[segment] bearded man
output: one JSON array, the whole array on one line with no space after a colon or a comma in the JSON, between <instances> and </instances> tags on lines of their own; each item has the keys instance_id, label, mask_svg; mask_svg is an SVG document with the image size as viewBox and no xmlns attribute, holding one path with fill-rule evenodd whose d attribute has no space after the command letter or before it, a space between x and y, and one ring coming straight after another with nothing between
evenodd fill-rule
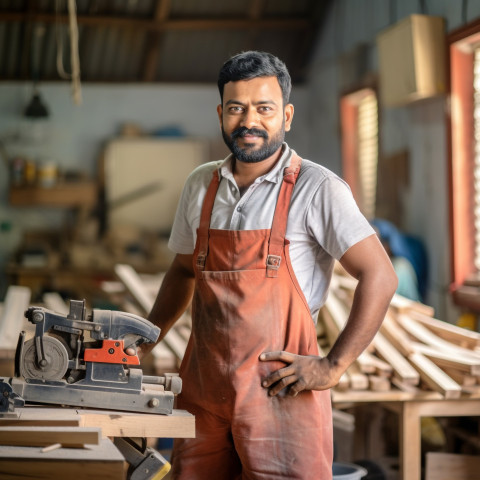
<instances>
[{"instance_id":1,"label":"bearded man","mask_svg":"<svg viewBox=\"0 0 480 480\"><path fill-rule=\"evenodd\" d=\"M232 153L226 159L201 165L188 178L179 203L169 243L176 256L164 279L149 319L161 328L160 341L192 301L192 333L180 371L184 388L178 399L178 407L194 413L196 421L196 438L176 440L173 454L173 478L229 480L236 479L331 479L333 451L330 389L373 338L383 319L397 284L397 280L389 258L369 223L360 212L346 183L320 164L300 158L284 141L285 132L291 129L295 107L288 102L292 83L285 63L269 53L250 51L231 57L221 68L218 80L221 102L217 109L222 135ZM319 356L315 324L318 312L327 295L334 264L337 259L358 282L350 314L345 327L327 357Z\"/></svg>"}]
</instances>

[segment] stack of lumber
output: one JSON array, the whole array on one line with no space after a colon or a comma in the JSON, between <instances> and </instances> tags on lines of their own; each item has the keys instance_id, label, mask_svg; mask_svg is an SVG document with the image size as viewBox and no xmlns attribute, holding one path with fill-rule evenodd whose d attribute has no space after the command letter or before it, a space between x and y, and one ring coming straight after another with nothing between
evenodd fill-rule
<instances>
[{"instance_id":1,"label":"stack of lumber","mask_svg":"<svg viewBox=\"0 0 480 480\"><path fill-rule=\"evenodd\" d=\"M440 393L444 398L458 398L462 396L480 396L480 334L448 323L435 318L433 309L426 305L395 295L380 329L369 346L349 368L334 390L342 391L405 392L415 395L427 391ZM324 355L328 352L346 323L357 281L346 275L335 273L327 301L320 311L317 331L320 350Z\"/></svg>"},{"instance_id":2,"label":"stack of lumber","mask_svg":"<svg viewBox=\"0 0 480 480\"><path fill-rule=\"evenodd\" d=\"M59 426L48 422L48 413L46 421L29 422L25 423L14 420L3 420L0 430L0 478L5 479L30 478L34 479L57 478L67 478L74 473L76 479L81 480L93 478L112 479L124 478L125 463L123 457L109 438L102 438L102 431L97 427Z\"/></svg>"},{"instance_id":3,"label":"stack of lumber","mask_svg":"<svg viewBox=\"0 0 480 480\"><path fill-rule=\"evenodd\" d=\"M115 272L117 276L131 294L131 301L126 297L123 298L122 307L123 310L145 317L149 314L153 306L160 286L163 279L163 275L152 277L148 277L139 275L132 266L125 264L117 264L115 267ZM162 341L156 346L152 352L154 359L155 370L158 372L174 369L178 369L182 360L189 340L191 329L191 317L187 311L182 316L169 331Z\"/></svg>"}]
</instances>

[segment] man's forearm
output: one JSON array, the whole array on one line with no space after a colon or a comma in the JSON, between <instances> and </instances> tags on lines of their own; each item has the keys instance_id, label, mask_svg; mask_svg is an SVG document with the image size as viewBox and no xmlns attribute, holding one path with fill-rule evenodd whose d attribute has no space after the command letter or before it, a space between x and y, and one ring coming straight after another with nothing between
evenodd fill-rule
<instances>
[{"instance_id":1,"label":"man's forearm","mask_svg":"<svg viewBox=\"0 0 480 480\"><path fill-rule=\"evenodd\" d=\"M397 278L391 263L386 253L376 236L371 236L350 249L341 260L342 264L351 275L358 279L358 284L356 288L350 315L344 328L328 355L328 359L335 375L339 377L370 343L378 330L382 322L398 283Z\"/></svg>"},{"instance_id":2,"label":"man's forearm","mask_svg":"<svg viewBox=\"0 0 480 480\"><path fill-rule=\"evenodd\" d=\"M376 281L365 283L360 281L356 289L354 298L348 321L328 355L328 358L335 371L338 367L338 372L343 373L348 367L365 349L371 342L378 330L384 318L394 291L392 280L388 279L386 283L380 277Z\"/></svg>"},{"instance_id":3,"label":"man's forearm","mask_svg":"<svg viewBox=\"0 0 480 480\"><path fill-rule=\"evenodd\" d=\"M171 265L164 278L153 307L148 317L151 322L160 327L161 331L158 341L162 340L173 325L180 317L191 302L194 288L194 276L191 255L177 255Z\"/></svg>"}]
</instances>

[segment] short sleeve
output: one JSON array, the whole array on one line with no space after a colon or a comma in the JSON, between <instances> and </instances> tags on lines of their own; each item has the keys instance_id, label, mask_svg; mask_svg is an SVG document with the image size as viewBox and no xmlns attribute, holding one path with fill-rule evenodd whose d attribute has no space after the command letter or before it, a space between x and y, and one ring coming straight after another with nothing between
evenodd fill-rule
<instances>
[{"instance_id":1,"label":"short sleeve","mask_svg":"<svg viewBox=\"0 0 480 480\"><path fill-rule=\"evenodd\" d=\"M329 255L339 260L349 248L362 240L375 233L371 225L360 211L347 184L334 174L324 177L314 194L306 215L307 228L310 233Z\"/></svg>"}]
</instances>

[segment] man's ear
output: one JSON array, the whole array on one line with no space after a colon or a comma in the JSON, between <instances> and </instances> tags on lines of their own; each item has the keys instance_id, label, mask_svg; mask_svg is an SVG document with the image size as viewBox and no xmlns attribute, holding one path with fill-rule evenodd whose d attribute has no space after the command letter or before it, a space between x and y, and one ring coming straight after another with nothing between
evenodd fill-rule
<instances>
[{"instance_id":1,"label":"man's ear","mask_svg":"<svg viewBox=\"0 0 480 480\"><path fill-rule=\"evenodd\" d=\"M287 104L285 107L285 113L284 111L285 119L285 131L290 131L292 121L293 121L294 112L294 108L293 104Z\"/></svg>"},{"instance_id":2,"label":"man's ear","mask_svg":"<svg viewBox=\"0 0 480 480\"><path fill-rule=\"evenodd\" d=\"M223 121L222 116L223 112L223 108L221 104L220 103L217 107L217 113L219 118L220 126L221 128L223 125Z\"/></svg>"}]
</instances>

